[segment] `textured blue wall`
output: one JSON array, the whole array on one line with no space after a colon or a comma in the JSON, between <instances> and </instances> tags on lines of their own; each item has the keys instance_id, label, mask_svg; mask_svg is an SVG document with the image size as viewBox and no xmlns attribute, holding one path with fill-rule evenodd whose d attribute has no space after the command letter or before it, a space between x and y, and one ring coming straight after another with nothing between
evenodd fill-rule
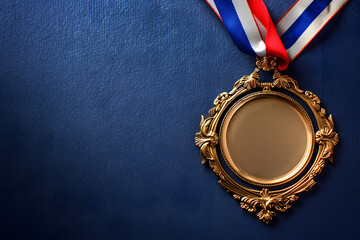
<instances>
[{"instance_id":1,"label":"textured blue wall","mask_svg":"<svg viewBox=\"0 0 360 240\"><path fill-rule=\"evenodd\" d=\"M235 239L321 239L354 239L357 233L360 195L359 178L360 119L359 74L360 1L351 1L329 24L290 67L286 72L299 81L302 88L314 91L323 101L325 108L334 115L341 142L336 148L335 165L327 164L312 192L304 194L288 213L280 214L274 224L267 226L259 222L255 216L244 212L236 201L217 184L217 178L209 168L201 166L199 152L194 143L194 134L199 128L200 114L206 114L217 94L230 89L235 81L254 69L254 59L238 51L221 23L203 0L172 0L62 1L12 1L0 2L0 214L2 221L0 232L0 239ZM272 15L277 20L294 0L278 1L265 0Z\"/></svg>"}]
</instances>

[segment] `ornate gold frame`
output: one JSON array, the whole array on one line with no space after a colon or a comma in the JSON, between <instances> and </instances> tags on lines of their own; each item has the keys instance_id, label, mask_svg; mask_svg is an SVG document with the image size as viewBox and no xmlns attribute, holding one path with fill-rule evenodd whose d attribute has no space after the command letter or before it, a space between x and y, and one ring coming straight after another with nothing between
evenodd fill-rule
<instances>
[{"instance_id":1,"label":"ornate gold frame","mask_svg":"<svg viewBox=\"0 0 360 240\"><path fill-rule=\"evenodd\" d=\"M261 58L257 58L257 66L252 74L243 77L235 83L233 88L229 93L225 92L220 94L214 101L215 107L209 110L209 117L205 119L203 115L201 116L200 131L196 134L195 141L196 145L200 148L200 152L202 159L202 164L208 163L213 172L220 177L219 184L228 191L232 193L234 198L240 201L241 208L253 213L257 212L258 219L263 222L268 223L276 215L274 210L283 212L290 208L289 203L298 199L297 194L308 190L316 183L314 177L320 173L324 166L326 159L333 163L333 149L339 140L338 134L334 130L334 122L331 114L327 118L325 109L320 106L320 100L313 92L301 90L297 82L287 75L283 75L276 69L276 57L265 57ZM231 178L225 171L221 163L217 153L217 148L219 141L217 130L220 123L220 118L226 113L225 111L232 102L240 96L252 89L256 89L266 91L270 91L274 88L280 88L288 91L300 98L311 110L316 120L319 129L315 135L315 142L319 144L318 152L312 165L308 171L295 183L289 187L285 187L279 190L270 191L266 186L261 191L249 188L241 185ZM258 73L260 70L269 71L274 71L273 78L274 82L259 83L260 78Z\"/></svg>"}]
</instances>

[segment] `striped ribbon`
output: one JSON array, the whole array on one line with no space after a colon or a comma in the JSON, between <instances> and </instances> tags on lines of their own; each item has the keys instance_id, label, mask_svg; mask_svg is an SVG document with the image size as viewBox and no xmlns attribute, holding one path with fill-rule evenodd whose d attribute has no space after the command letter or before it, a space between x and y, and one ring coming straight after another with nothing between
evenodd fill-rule
<instances>
[{"instance_id":1,"label":"striped ribbon","mask_svg":"<svg viewBox=\"0 0 360 240\"><path fill-rule=\"evenodd\" d=\"M274 25L266 6L262 0L206 0L225 25L233 40L238 48L245 53L251 55L263 56L270 55L278 57L280 60L278 68L282 70L286 69L290 61L294 60L327 23L349 0L297 0L292 6L279 20L276 25Z\"/></svg>"}]
</instances>

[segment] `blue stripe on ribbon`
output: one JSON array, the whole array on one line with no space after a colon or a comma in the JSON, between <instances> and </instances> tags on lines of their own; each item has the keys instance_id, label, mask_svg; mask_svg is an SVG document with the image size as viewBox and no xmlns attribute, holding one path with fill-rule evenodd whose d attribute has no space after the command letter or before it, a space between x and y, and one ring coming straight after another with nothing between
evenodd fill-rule
<instances>
[{"instance_id":1,"label":"blue stripe on ribbon","mask_svg":"<svg viewBox=\"0 0 360 240\"><path fill-rule=\"evenodd\" d=\"M285 33L281 36L281 39L285 47L285 49L289 49L297 40L309 26L318 16L330 3L333 0L314 0L304 11Z\"/></svg>"},{"instance_id":2,"label":"blue stripe on ribbon","mask_svg":"<svg viewBox=\"0 0 360 240\"><path fill-rule=\"evenodd\" d=\"M255 51L252 48L244 30L240 21L237 14L233 4L231 0L216 0L214 1L222 19L226 27L237 47L243 52L250 55L256 55Z\"/></svg>"}]
</instances>

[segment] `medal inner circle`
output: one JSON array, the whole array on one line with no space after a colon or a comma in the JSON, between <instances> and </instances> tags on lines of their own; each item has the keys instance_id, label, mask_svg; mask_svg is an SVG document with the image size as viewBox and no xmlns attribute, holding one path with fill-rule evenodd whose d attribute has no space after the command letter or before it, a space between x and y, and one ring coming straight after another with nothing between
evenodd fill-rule
<instances>
[{"instance_id":1,"label":"medal inner circle","mask_svg":"<svg viewBox=\"0 0 360 240\"><path fill-rule=\"evenodd\" d=\"M314 144L314 131L310 118L300 104L288 96L277 92L269 93L258 92L251 94L235 103L233 107L229 110L224 119L220 131L220 146L226 162L234 173L241 178L257 185L279 185L296 177L307 165L312 155Z\"/></svg>"}]
</instances>

